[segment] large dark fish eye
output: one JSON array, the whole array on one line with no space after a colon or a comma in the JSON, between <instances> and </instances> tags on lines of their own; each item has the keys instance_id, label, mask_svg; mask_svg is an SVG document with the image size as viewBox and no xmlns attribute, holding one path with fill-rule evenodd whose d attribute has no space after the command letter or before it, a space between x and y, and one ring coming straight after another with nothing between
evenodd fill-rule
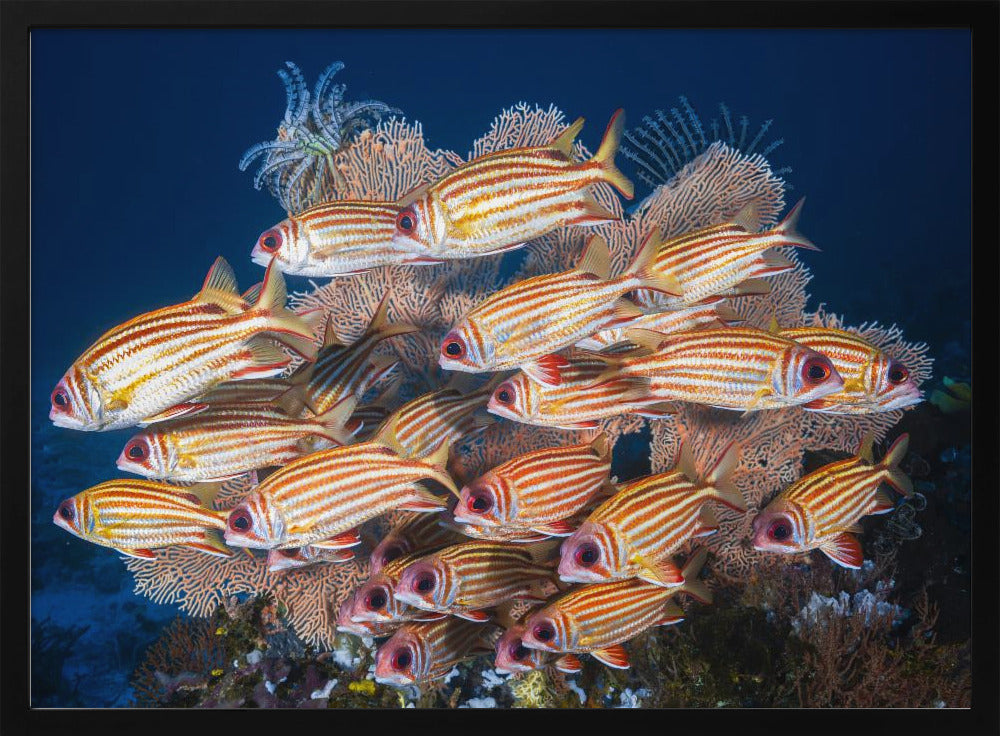
<instances>
[{"instance_id":1,"label":"large dark fish eye","mask_svg":"<svg viewBox=\"0 0 1000 736\"><path fill-rule=\"evenodd\" d=\"M135 440L130 442L126 450L126 455L130 458L136 460L143 460L147 455L146 449L144 443L140 440Z\"/></svg>"},{"instance_id":2,"label":"large dark fish eye","mask_svg":"<svg viewBox=\"0 0 1000 736\"><path fill-rule=\"evenodd\" d=\"M772 523L767 532L769 537L777 541L783 541L787 539L791 536L791 527L784 521L780 520Z\"/></svg>"},{"instance_id":3,"label":"large dark fish eye","mask_svg":"<svg viewBox=\"0 0 1000 736\"><path fill-rule=\"evenodd\" d=\"M533 634L536 639L542 642L547 642L555 638L555 634L554 627L549 623L540 623L535 625L532 631Z\"/></svg>"},{"instance_id":4,"label":"large dark fish eye","mask_svg":"<svg viewBox=\"0 0 1000 736\"><path fill-rule=\"evenodd\" d=\"M504 383L496 390L495 397L499 403L508 405L513 403L515 393L512 385L508 383Z\"/></svg>"},{"instance_id":5,"label":"large dark fish eye","mask_svg":"<svg viewBox=\"0 0 1000 736\"><path fill-rule=\"evenodd\" d=\"M385 607L387 601L387 597L382 589L377 589L366 594L364 601L365 606L368 610L373 611L380 610Z\"/></svg>"},{"instance_id":6,"label":"large dark fish eye","mask_svg":"<svg viewBox=\"0 0 1000 736\"><path fill-rule=\"evenodd\" d=\"M72 521L75 517L75 509L72 500L70 499L61 503L58 509L59 516L68 521Z\"/></svg>"},{"instance_id":7,"label":"large dark fish eye","mask_svg":"<svg viewBox=\"0 0 1000 736\"><path fill-rule=\"evenodd\" d=\"M831 373L830 367L827 360L821 357L815 357L806 361L803 370L803 376L809 383L818 384L830 377Z\"/></svg>"},{"instance_id":8,"label":"large dark fish eye","mask_svg":"<svg viewBox=\"0 0 1000 736\"><path fill-rule=\"evenodd\" d=\"M69 405L69 400L67 394L63 389L57 388L52 392L52 404L60 408L64 408Z\"/></svg>"},{"instance_id":9,"label":"large dark fish eye","mask_svg":"<svg viewBox=\"0 0 1000 736\"><path fill-rule=\"evenodd\" d=\"M232 530L239 532L244 532L250 530L252 526L252 521L249 513L244 509L237 509L229 516L229 525Z\"/></svg>"},{"instance_id":10,"label":"large dark fish eye","mask_svg":"<svg viewBox=\"0 0 1000 736\"><path fill-rule=\"evenodd\" d=\"M412 660L412 656L407 648L397 649L392 658L392 665L395 670L403 670L411 664Z\"/></svg>"},{"instance_id":11,"label":"large dark fish eye","mask_svg":"<svg viewBox=\"0 0 1000 736\"><path fill-rule=\"evenodd\" d=\"M416 581L416 590L424 593L432 591L435 587L436 583L433 573L429 572L425 572L418 575Z\"/></svg>"},{"instance_id":12,"label":"large dark fish eye","mask_svg":"<svg viewBox=\"0 0 1000 736\"><path fill-rule=\"evenodd\" d=\"M457 359L463 357L466 351L466 347L462 338L452 333L446 337L442 347L443 353L449 357Z\"/></svg>"},{"instance_id":13,"label":"large dark fish eye","mask_svg":"<svg viewBox=\"0 0 1000 736\"><path fill-rule=\"evenodd\" d=\"M410 210L404 210L396 217L396 225L401 232L410 233L415 229L416 220L413 214Z\"/></svg>"},{"instance_id":14,"label":"large dark fish eye","mask_svg":"<svg viewBox=\"0 0 1000 736\"><path fill-rule=\"evenodd\" d=\"M264 232L260 237L259 242L259 246L264 252L273 253L279 249L283 241L280 231L273 229Z\"/></svg>"},{"instance_id":15,"label":"large dark fish eye","mask_svg":"<svg viewBox=\"0 0 1000 736\"><path fill-rule=\"evenodd\" d=\"M596 544L588 542L580 545L577 549L574 556L577 563L584 567L589 567L595 564L600 557L600 551Z\"/></svg>"},{"instance_id":16,"label":"large dark fish eye","mask_svg":"<svg viewBox=\"0 0 1000 736\"><path fill-rule=\"evenodd\" d=\"M477 491L470 494L467 500L467 508L474 513L484 513L490 510L493 505L493 501L489 494L485 491Z\"/></svg>"},{"instance_id":17,"label":"large dark fish eye","mask_svg":"<svg viewBox=\"0 0 1000 736\"><path fill-rule=\"evenodd\" d=\"M903 366L896 363L892 363L889 372L889 379L891 383L898 385L907 381L909 374L908 370Z\"/></svg>"}]
</instances>

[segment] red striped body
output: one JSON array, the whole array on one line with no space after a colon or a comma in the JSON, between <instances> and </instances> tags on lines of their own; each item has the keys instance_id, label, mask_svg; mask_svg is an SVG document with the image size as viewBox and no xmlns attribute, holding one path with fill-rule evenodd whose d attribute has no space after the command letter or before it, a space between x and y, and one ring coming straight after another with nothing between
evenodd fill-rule
<instances>
[{"instance_id":1,"label":"red striped body","mask_svg":"<svg viewBox=\"0 0 1000 736\"><path fill-rule=\"evenodd\" d=\"M613 160L624 119L619 111L612 119L598 155L585 163L573 163L571 156L573 139L583 124L582 118L548 146L510 149L486 155L458 167L411 197L404 198L405 207L398 218L394 242L403 249L424 250L434 258L466 258L494 253L516 247L561 227L606 221L615 217L599 208L588 189L598 182L609 182L631 199L632 185L614 167Z\"/></svg>"},{"instance_id":2,"label":"red striped body","mask_svg":"<svg viewBox=\"0 0 1000 736\"><path fill-rule=\"evenodd\" d=\"M415 485L420 481L432 479L458 492L449 476L442 470L426 462L402 458L389 448L370 442L316 452L294 461L269 476L229 515L226 533L227 544L263 548L303 546L325 541L351 530L365 521L395 509L427 511L443 511L447 503Z\"/></svg>"},{"instance_id":3,"label":"red striped body","mask_svg":"<svg viewBox=\"0 0 1000 736\"><path fill-rule=\"evenodd\" d=\"M355 603L356 595L356 590L342 602L338 610L336 626L337 631L353 634L364 638L389 636L399 628L399 624L386 624L368 621L355 622L350 618Z\"/></svg>"},{"instance_id":4,"label":"red striped body","mask_svg":"<svg viewBox=\"0 0 1000 736\"><path fill-rule=\"evenodd\" d=\"M600 434L589 443L555 448L545 448L522 455L498 466L466 486L461 491L455 513L455 521L482 526L513 526L548 533L552 532L551 524L571 517L608 485L611 465L611 451L606 435Z\"/></svg>"},{"instance_id":5,"label":"red striped body","mask_svg":"<svg viewBox=\"0 0 1000 736\"><path fill-rule=\"evenodd\" d=\"M390 438L403 449L408 457L419 458L426 457L444 444L451 445L462 437L478 431L484 427L474 419L473 413L484 405L490 394L490 386L464 395L455 389L446 388L423 395L409 402L394 412L380 429L377 436L388 442Z\"/></svg>"},{"instance_id":6,"label":"red striped body","mask_svg":"<svg viewBox=\"0 0 1000 736\"><path fill-rule=\"evenodd\" d=\"M295 384L287 377L275 377L219 383L207 392L198 397L198 402L209 404L239 404L258 403L271 404L292 389ZM311 370L313 364L302 364L306 369Z\"/></svg>"},{"instance_id":7,"label":"red striped body","mask_svg":"<svg viewBox=\"0 0 1000 736\"><path fill-rule=\"evenodd\" d=\"M434 622L406 624L396 631L391 638L379 647L376 653L375 677L377 681L396 686L430 682L444 677L457 664L467 658L492 651L491 634L495 635L493 628L449 617Z\"/></svg>"},{"instance_id":8,"label":"red striped body","mask_svg":"<svg viewBox=\"0 0 1000 736\"><path fill-rule=\"evenodd\" d=\"M291 360L266 335L282 340L311 358L314 353L311 328L299 318L284 309L285 287L279 273L269 269L259 302L251 307L237 294L231 268L220 257L210 272L204 288L193 300L143 314L107 332L76 360L52 393L51 420L58 426L88 430L105 430L132 426L205 392L221 382L241 378L263 377L278 374Z\"/></svg>"},{"instance_id":9,"label":"red striped body","mask_svg":"<svg viewBox=\"0 0 1000 736\"><path fill-rule=\"evenodd\" d=\"M439 515L407 512L404 518L394 526L373 550L370 557L372 575L378 573L385 564L402 556L461 541L463 537L452 529L443 525L443 520Z\"/></svg>"},{"instance_id":10,"label":"red striped body","mask_svg":"<svg viewBox=\"0 0 1000 736\"><path fill-rule=\"evenodd\" d=\"M908 369L875 346L854 333L839 329L819 327L803 327L782 330L778 333L828 357L845 382L842 390L810 402L803 407L810 410L839 414L862 414L899 409L921 402L922 396Z\"/></svg>"},{"instance_id":11,"label":"red striped body","mask_svg":"<svg viewBox=\"0 0 1000 736\"><path fill-rule=\"evenodd\" d=\"M286 273L304 276L329 277L359 273L381 266L406 263L414 257L413 250L393 241L397 217L402 208L393 203L354 201L345 200L320 204L288 218L260 234L251 254L253 261L265 267L273 257L279 269Z\"/></svg>"},{"instance_id":12,"label":"red striped body","mask_svg":"<svg viewBox=\"0 0 1000 736\"><path fill-rule=\"evenodd\" d=\"M121 479L98 484L61 503L53 518L56 524L86 541L112 548L134 557L153 558L152 549L174 545L185 545L201 551L222 556L230 555L218 538L218 532L226 526L223 514L206 508L185 488L144 480Z\"/></svg>"},{"instance_id":13,"label":"red striped body","mask_svg":"<svg viewBox=\"0 0 1000 736\"><path fill-rule=\"evenodd\" d=\"M535 562L531 551L523 545L491 542L472 541L451 546L439 551L423 556L407 565L401 574L394 593L398 600L424 610L441 612L463 617L471 616L484 621L487 616L480 611L510 599L529 595L541 581L554 579L554 571Z\"/></svg>"},{"instance_id":14,"label":"red striped body","mask_svg":"<svg viewBox=\"0 0 1000 736\"><path fill-rule=\"evenodd\" d=\"M627 327L621 327L604 330L578 342L576 346L580 349L601 351L618 346L617 352L634 346L629 343L626 332L630 329L641 329L666 335L709 327L729 326L739 320L738 316L726 302L721 300L705 302L689 307L643 315L629 323Z\"/></svg>"},{"instance_id":15,"label":"red striped body","mask_svg":"<svg viewBox=\"0 0 1000 736\"><path fill-rule=\"evenodd\" d=\"M617 376L649 378L650 394L663 400L684 401L743 411L776 408L809 402L840 390L843 381L828 358L788 339L754 328L729 327L676 334L666 338L650 356L622 358Z\"/></svg>"}]
</instances>

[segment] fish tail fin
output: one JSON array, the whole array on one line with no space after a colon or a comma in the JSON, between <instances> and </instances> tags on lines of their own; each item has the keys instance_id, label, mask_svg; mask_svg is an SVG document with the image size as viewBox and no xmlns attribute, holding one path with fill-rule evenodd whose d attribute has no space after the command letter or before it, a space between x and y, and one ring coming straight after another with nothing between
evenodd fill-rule
<instances>
[{"instance_id":1,"label":"fish tail fin","mask_svg":"<svg viewBox=\"0 0 1000 736\"><path fill-rule=\"evenodd\" d=\"M732 477L738 467L740 455L740 446L734 441L726 449L715 465L705 477L704 482L710 489L712 497L735 511L742 512L747 512L747 504L742 494L732 481Z\"/></svg>"},{"instance_id":2,"label":"fish tail fin","mask_svg":"<svg viewBox=\"0 0 1000 736\"><path fill-rule=\"evenodd\" d=\"M711 591L703 581L697 578L703 568L708 556L708 551L707 547L701 547L692 554L682 570L684 580L679 589L704 604L709 604L713 602L713 596Z\"/></svg>"},{"instance_id":3,"label":"fish tail fin","mask_svg":"<svg viewBox=\"0 0 1000 736\"><path fill-rule=\"evenodd\" d=\"M900 493L907 497L913 495L913 488L912 483L908 476L900 469L899 464L905 456L908 450L909 436L905 433L898 437L890 447L880 464L885 474L885 480Z\"/></svg>"},{"instance_id":4,"label":"fish tail fin","mask_svg":"<svg viewBox=\"0 0 1000 736\"><path fill-rule=\"evenodd\" d=\"M634 198L634 185L617 167L614 160L619 148L620 141L624 128L625 113L620 107L611 117L598 151L591 161L597 165L601 171L604 179L629 200Z\"/></svg>"},{"instance_id":5,"label":"fish tail fin","mask_svg":"<svg viewBox=\"0 0 1000 736\"><path fill-rule=\"evenodd\" d=\"M274 267L276 261L272 260L266 271L258 299L253 309L268 312L269 333L273 333L275 338L308 361L315 360L317 351L314 332L308 321L286 308L287 292L286 286L282 273Z\"/></svg>"},{"instance_id":6,"label":"fish tail fin","mask_svg":"<svg viewBox=\"0 0 1000 736\"><path fill-rule=\"evenodd\" d=\"M784 241L783 245L798 247L810 250L818 251L821 250L807 238L799 233L797 229L798 221L806 197L802 197L779 224L776 228L776 232L781 235Z\"/></svg>"},{"instance_id":7,"label":"fish tail fin","mask_svg":"<svg viewBox=\"0 0 1000 736\"><path fill-rule=\"evenodd\" d=\"M663 242L661 233L658 228L654 228L645 238L628 268L622 276L641 280L640 287L676 296L683 295L683 289L675 277L670 273L657 265L657 257L659 249Z\"/></svg>"}]
</instances>

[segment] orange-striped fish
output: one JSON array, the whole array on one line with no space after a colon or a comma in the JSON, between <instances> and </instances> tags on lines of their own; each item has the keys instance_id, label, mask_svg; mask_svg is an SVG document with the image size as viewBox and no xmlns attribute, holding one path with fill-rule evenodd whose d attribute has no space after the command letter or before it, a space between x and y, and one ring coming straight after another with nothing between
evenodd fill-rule
<instances>
[{"instance_id":1,"label":"orange-striped fish","mask_svg":"<svg viewBox=\"0 0 1000 736\"><path fill-rule=\"evenodd\" d=\"M332 328L332 314L327 323L323 346L319 351L305 392L307 405L316 414L324 414L341 402L353 398L359 399L380 378L393 368L399 362L395 359L386 357L371 359L371 353L380 342L395 336L420 331L416 326L402 323L388 324L388 291L380 302L365 332L354 343L346 344L337 337Z\"/></svg>"},{"instance_id":2,"label":"orange-striped fish","mask_svg":"<svg viewBox=\"0 0 1000 736\"><path fill-rule=\"evenodd\" d=\"M494 641L500 630L491 625L486 626L450 617L433 622L409 623L396 630L392 637L378 648L375 657L375 680L381 683L397 686L426 683L445 677L455 665L466 659L494 652Z\"/></svg>"},{"instance_id":3,"label":"orange-striped fish","mask_svg":"<svg viewBox=\"0 0 1000 736\"><path fill-rule=\"evenodd\" d=\"M708 473L703 476L696 471L689 445L683 445L675 468L668 472L645 477L627 484L595 510L574 534L563 542L558 572L562 580L570 582L602 582L636 577L650 583L667 587L684 583L681 572L670 557L689 539L714 533L719 526L708 502L717 501L739 512L745 512L747 508L741 493L729 480L739 461L739 448L732 444Z\"/></svg>"},{"instance_id":4,"label":"orange-striped fish","mask_svg":"<svg viewBox=\"0 0 1000 736\"><path fill-rule=\"evenodd\" d=\"M842 390L804 404L803 409L836 414L863 414L900 409L922 402L923 396L905 365L889 356L877 347L854 333L839 329L819 327L800 327L780 330L779 334L827 356L845 381Z\"/></svg>"},{"instance_id":5,"label":"orange-striped fish","mask_svg":"<svg viewBox=\"0 0 1000 736\"><path fill-rule=\"evenodd\" d=\"M515 624L506 630L496 644L496 656L494 666L499 673L523 673L551 667L568 674L576 673L582 670L582 664L576 655L569 653L557 655L537 649L530 649L524 646L523 639L525 628L523 624Z\"/></svg>"},{"instance_id":6,"label":"orange-striped fish","mask_svg":"<svg viewBox=\"0 0 1000 736\"><path fill-rule=\"evenodd\" d=\"M475 415L486 403L496 382L492 381L478 389L464 393L453 387L447 387L418 397L396 410L379 429L376 439L388 443L395 443L402 447L408 457L418 458L425 457L444 445L448 446L465 436L485 429L490 423Z\"/></svg>"},{"instance_id":7,"label":"orange-striped fish","mask_svg":"<svg viewBox=\"0 0 1000 736\"><path fill-rule=\"evenodd\" d=\"M281 465L320 449L349 444L353 441L352 434L361 427L350 419L354 404L353 399L318 417L298 419L262 403L237 405L215 404L205 411L177 420L160 423L133 436L126 444L117 460L118 469L152 478L179 481L209 481L233 478L252 470Z\"/></svg>"},{"instance_id":8,"label":"orange-striped fish","mask_svg":"<svg viewBox=\"0 0 1000 736\"><path fill-rule=\"evenodd\" d=\"M649 394L648 383L645 379L623 378L607 382L595 383L609 368L617 365L617 357L578 351L574 351L564 356L552 356L554 364L558 362L559 384L553 385L534 380L522 370L501 383L493 393L487 406L488 411L498 416L528 424L573 429L596 429L603 419L626 414L635 414L652 418L662 418L674 412L671 405Z\"/></svg>"},{"instance_id":9,"label":"orange-striped fish","mask_svg":"<svg viewBox=\"0 0 1000 736\"><path fill-rule=\"evenodd\" d=\"M614 380L624 377L644 377L649 379L649 394L668 401L684 401L746 412L806 403L841 390L844 382L828 357L795 342L760 329L741 327L728 327L695 331L666 336L636 330L628 333L633 341L645 341L656 348L651 355L624 358L601 380Z\"/></svg>"},{"instance_id":10,"label":"orange-striped fish","mask_svg":"<svg viewBox=\"0 0 1000 736\"><path fill-rule=\"evenodd\" d=\"M225 526L225 515L210 509L210 502L219 489L219 484L179 487L146 480L122 479L104 482L85 490L62 502L53 516L53 523L84 540L116 550L131 557L155 560L154 548L179 545L217 556L229 557L234 553L222 541L220 532Z\"/></svg>"},{"instance_id":11,"label":"orange-striped fish","mask_svg":"<svg viewBox=\"0 0 1000 736\"><path fill-rule=\"evenodd\" d=\"M555 536L568 536L574 530L566 521L597 495L610 487L611 447L606 434L600 433L589 442L577 445L542 449L527 453L501 464L462 488L454 515L455 521L480 526L513 526Z\"/></svg>"},{"instance_id":12,"label":"orange-striped fish","mask_svg":"<svg viewBox=\"0 0 1000 736\"><path fill-rule=\"evenodd\" d=\"M584 123L583 117L577 120L547 146L509 149L483 156L460 166L429 185L422 186L400 201L404 207L397 216L394 242L399 248L426 252L431 258L469 258L513 249L556 229L571 225L589 225L619 219L596 202L590 191L592 185L602 182L610 184L629 200L633 195L633 185L616 167L614 161L624 124L624 112L618 109L611 119L597 154L590 161L575 163L572 159L573 143Z\"/></svg>"},{"instance_id":13,"label":"orange-striped fish","mask_svg":"<svg viewBox=\"0 0 1000 736\"><path fill-rule=\"evenodd\" d=\"M891 446L882 461L876 464L872 458L871 435L862 444L858 456L826 465L801 478L783 491L753 520L753 548L763 551L787 554L819 549L838 565L854 569L860 568L863 560L861 546L856 534L863 531L857 521L864 516L891 512L895 506L893 499L878 487L885 482L908 498L913 493L909 478L898 468L908 449L908 434L902 434Z\"/></svg>"},{"instance_id":14,"label":"orange-striped fish","mask_svg":"<svg viewBox=\"0 0 1000 736\"><path fill-rule=\"evenodd\" d=\"M419 559L420 554L400 557L388 562L377 572L370 575L368 579L356 589L348 616L354 621L368 621L399 624L409 621L429 621L441 619L447 614L425 611L407 604L394 597L400 575L409 564Z\"/></svg>"},{"instance_id":15,"label":"orange-striped fish","mask_svg":"<svg viewBox=\"0 0 1000 736\"><path fill-rule=\"evenodd\" d=\"M363 639L389 636L399 628L399 624L389 624L370 621L353 621L350 616L355 604L356 590L342 602L338 610L336 625L336 631L350 633L362 637Z\"/></svg>"},{"instance_id":16,"label":"orange-striped fish","mask_svg":"<svg viewBox=\"0 0 1000 736\"><path fill-rule=\"evenodd\" d=\"M670 625L683 621L683 610L669 599L681 591L706 604L712 601L711 591L696 577L708 554L704 548L693 555L683 570L685 582L678 586L667 588L636 579L589 585L566 592L526 618L522 642L525 647L560 653L587 652L609 667L624 669L629 667L628 655L622 644L653 626Z\"/></svg>"},{"instance_id":17,"label":"orange-striped fish","mask_svg":"<svg viewBox=\"0 0 1000 736\"><path fill-rule=\"evenodd\" d=\"M394 240L397 220L403 208L394 203L343 200L323 203L289 217L260 234L251 252L252 261L266 267L273 257L280 271L300 276L329 277L358 274L379 266L409 263L427 263L440 262L425 254L416 252L404 242Z\"/></svg>"},{"instance_id":18,"label":"orange-striped fish","mask_svg":"<svg viewBox=\"0 0 1000 736\"><path fill-rule=\"evenodd\" d=\"M772 229L759 233L743 222L745 213L740 213L733 222L704 228L663 242L658 249L657 267L673 275L684 291L678 295L665 294L643 290L635 296L638 303L646 307L678 309L726 292L749 280L776 275L794 268L794 264L772 248L797 247L813 250L819 249L795 230L804 199L795 205L782 222ZM659 233L654 231L646 237L659 241Z\"/></svg>"},{"instance_id":19,"label":"orange-striped fish","mask_svg":"<svg viewBox=\"0 0 1000 736\"><path fill-rule=\"evenodd\" d=\"M279 407L290 416L298 416L304 406L303 389L311 374L313 363L303 363L299 368L287 377L281 377L228 381L215 386L207 392L197 397L197 402L210 405L223 404L249 404L253 403L266 404Z\"/></svg>"},{"instance_id":20,"label":"orange-striped fish","mask_svg":"<svg viewBox=\"0 0 1000 736\"><path fill-rule=\"evenodd\" d=\"M204 408L208 405L189 401L223 381L271 376L280 372L291 360L270 338L276 339L311 360L315 354L312 329L306 321L285 309L286 289L281 273L269 267L256 302L251 306L239 296L231 267L220 256L210 270L201 291L192 300L141 315L107 332L76 360L52 392L50 418L57 426L85 430L109 430L176 417Z\"/></svg>"},{"instance_id":21,"label":"orange-striped fish","mask_svg":"<svg viewBox=\"0 0 1000 736\"><path fill-rule=\"evenodd\" d=\"M471 372L498 371L520 367L538 381L558 382L558 373L553 374L545 361L552 361L550 354L602 330L630 322L642 316L642 310L623 296L640 285L666 290L677 290L676 282L668 275L651 268L655 254L655 243L648 243L638 252L632 265L620 276L611 277L608 247L603 238L594 235L588 242L577 268L558 273L537 276L513 284L495 293L471 310L444 338L439 358L441 368Z\"/></svg>"},{"instance_id":22,"label":"orange-striped fish","mask_svg":"<svg viewBox=\"0 0 1000 736\"><path fill-rule=\"evenodd\" d=\"M310 546L304 546L269 550L266 562L269 571L273 572L310 566L318 564L345 562L353 560L355 556L351 550L345 549L326 549Z\"/></svg>"},{"instance_id":23,"label":"orange-striped fish","mask_svg":"<svg viewBox=\"0 0 1000 736\"><path fill-rule=\"evenodd\" d=\"M544 566L537 561L551 546L546 544L542 549L507 543L471 541L448 547L410 562L401 573L394 592L396 600L426 611L435 611L479 622L487 621L490 615L483 610L512 599L542 600L538 593L540 583L554 580L555 572L552 566Z\"/></svg>"},{"instance_id":24,"label":"orange-striped fish","mask_svg":"<svg viewBox=\"0 0 1000 736\"><path fill-rule=\"evenodd\" d=\"M627 329L641 329L666 335L709 327L730 326L742 321L738 314L722 297L712 297L693 306L680 309L646 314L632 322L628 326L604 330L578 342L575 347L587 350L600 351L610 351L613 347L616 354L636 347L628 341Z\"/></svg>"},{"instance_id":25,"label":"orange-striped fish","mask_svg":"<svg viewBox=\"0 0 1000 736\"><path fill-rule=\"evenodd\" d=\"M361 541L356 529L361 523L392 510L439 512L445 510L447 502L416 485L427 478L439 482L457 495L458 491L449 475L443 470L444 454L419 461L405 458L396 450L371 441L320 451L295 460L268 476L229 514L225 536L229 545L270 549L311 545L335 549L353 546Z\"/></svg>"},{"instance_id":26,"label":"orange-striped fish","mask_svg":"<svg viewBox=\"0 0 1000 736\"><path fill-rule=\"evenodd\" d=\"M442 523L440 516L434 514L418 513L407 513L405 517L393 527L372 551L370 558L370 567L371 575L375 575L388 563L403 556L463 541L462 535Z\"/></svg>"}]
</instances>

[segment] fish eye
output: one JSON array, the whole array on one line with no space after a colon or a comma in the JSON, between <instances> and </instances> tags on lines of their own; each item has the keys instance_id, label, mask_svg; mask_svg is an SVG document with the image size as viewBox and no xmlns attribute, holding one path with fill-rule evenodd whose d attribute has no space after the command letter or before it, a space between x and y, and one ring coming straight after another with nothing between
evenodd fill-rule
<instances>
[{"instance_id":1,"label":"fish eye","mask_svg":"<svg viewBox=\"0 0 1000 736\"><path fill-rule=\"evenodd\" d=\"M399 230L405 233L412 233L415 228L416 223L416 219L413 213L409 210L404 210L398 214L396 220L396 225Z\"/></svg>"},{"instance_id":2,"label":"fish eye","mask_svg":"<svg viewBox=\"0 0 1000 736\"><path fill-rule=\"evenodd\" d=\"M435 587L436 583L434 575L430 572L424 572L417 576L415 587L417 591L425 593L432 591Z\"/></svg>"},{"instance_id":3,"label":"fish eye","mask_svg":"<svg viewBox=\"0 0 1000 736\"><path fill-rule=\"evenodd\" d=\"M411 664L412 660L412 656L408 649L403 648L396 650L392 658L392 665L395 670L403 670Z\"/></svg>"},{"instance_id":4,"label":"fish eye","mask_svg":"<svg viewBox=\"0 0 1000 736\"><path fill-rule=\"evenodd\" d=\"M466 347L463 339L454 334L450 334L445 340L442 349L443 353L449 357L457 359L463 357L466 352Z\"/></svg>"},{"instance_id":5,"label":"fish eye","mask_svg":"<svg viewBox=\"0 0 1000 736\"><path fill-rule=\"evenodd\" d=\"M300 553L301 549L300 547L292 547L288 548L280 548L277 550L278 554L284 557L289 558L294 558Z\"/></svg>"},{"instance_id":6,"label":"fish eye","mask_svg":"<svg viewBox=\"0 0 1000 736\"><path fill-rule=\"evenodd\" d=\"M259 239L259 247L264 251L268 253L274 253L281 247L283 239L279 230L274 229L263 232Z\"/></svg>"},{"instance_id":7,"label":"fish eye","mask_svg":"<svg viewBox=\"0 0 1000 736\"><path fill-rule=\"evenodd\" d=\"M367 593L364 599L364 604L367 609L371 611L375 611L383 609L387 602L387 597L382 589L378 589Z\"/></svg>"},{"instance_id":8,"label":"fish eye","mask_svg":"<svg viewBox=\"0 0 1000 736\"><path fill-rule=\"evenodd\" d=\"M144 460L147 456L147 450L145 444L142 440L133 440L127 445L125 453L130 459L137 460Z\"/></svg>"},{"instance_id":9,"label":"fish eye","mask_svg":"<svg viewBox=\"0 0 1000 736\"><path fill-rule=\"evenodd\" d=\"M59 516L68 521L72 521L75 517L75 509L72 500L69 499L62 502L58 509Z\"/></svg>"},{"instance_id":10,"label":"fish eye","mask_svg":"<svg viewBox=\"0 0 1000 736\"><path fill-rule=\"evenodd\" d=\"M584 567L591 567L600 559L600 551L596 544L589 542L580 545L575 552L574 558L578 564Z\"/></svg>"},{"instance_id":11,"label":"fish eye","mask_svg":"<svg viewBox=\"0 0 1000 736\"><path fill-rule=\"evenodd\" d=\"M490 510L493 505L493 500L487 492L483 491L477 491L470 494L466 504L468 509L474 513L484 513Z\"/></svg>"},{"instance_id":12,"label":"fish eye","mask_svg":"<svg viewBox=\"0 0 1000 736\"><path fill-rule=\"evenodd\" d=\"M553 626L549 623L541 623L535 625L532 631L533 634L536 639L542 642L548 642L555 638L555 632Z\"/></svg>"},{"instance_id":13,"label":"fish eye","mask_svg":"<svg viewBox=\"0 0 1000 736\"><path fill-rule=\"evenodd\" d=\"M52 392L51 399L53 405L59 408L67 408L70 403L68 395L64 389L58 387Z\"/></svg>"},{"instance_id":14,"label":"fish eye","mask_svg":"<svg viewBox=\"0 0 1000 736\"><path fill-rule=\"evenodd\" d=\"M768 536L776 541L783 541L789 538L792 532L791 528L784 520L778 520L771 524L767 532Z\"/></svg>"},{"instance_id":15,"label":"fish eye","mask_svg":"<svg viewBox=\"0 0 1000 736\"><path fill-rule=\"evenodd\" d=\"M809 383L818 384L829 378L831 374L830 366L826 358L820 357L815 357L806 361L803 370L803 376Z\"/></svg>"},{"instance_id":16,"label":"fish eye","mask_svg":"<svg viewBox=\"0 0 1000 736\"><path fill-rule=\"evenodd\" d=\"M234 531L241 532L245 532L251 529L252 525L252 521L249 512L244 509L238 509L231 514L229 518L229 527Z\"/></svg>"},{"instance_id":17,"label":"fish eye","mask_svg":"<svg viewBox=\"0 0 1000 736\"><path fill-rule=\"evenodd\" d=\"M909 372L905 367L896 363L890 365L889 376L889 381L894 384L900 384L906 382L909 377Z\"/></svg>"},{"instance_id":18,"label":"fish eye","mask_svg":"<svg viewBox=\"0 0 1000 736\"><path fill-rule=\"evenodd\" d=\"M496 391L495 396L498 402L502 404L509 405L513 403L515 394L513 386L508 383L504 383Z\"/></svg>"}]
</instances>

